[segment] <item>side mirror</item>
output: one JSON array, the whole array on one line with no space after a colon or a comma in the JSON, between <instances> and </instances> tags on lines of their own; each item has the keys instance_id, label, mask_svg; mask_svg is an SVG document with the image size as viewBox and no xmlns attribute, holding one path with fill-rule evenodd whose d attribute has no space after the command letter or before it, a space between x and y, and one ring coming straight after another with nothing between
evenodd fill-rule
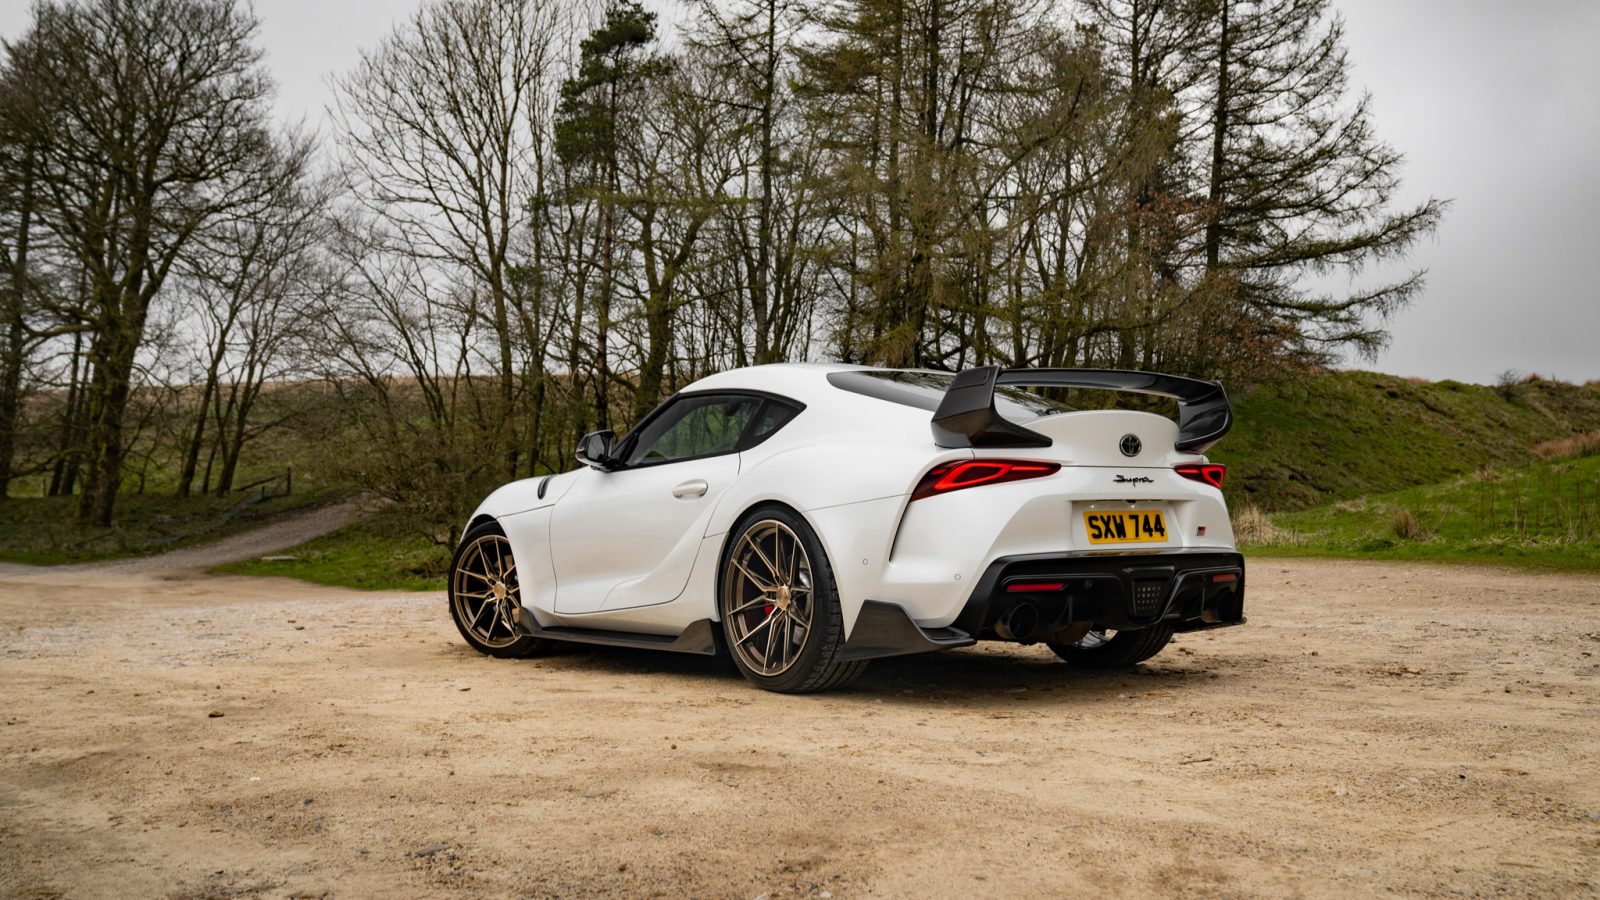
<instances>
[{"instance_id":1,"label":"side mirror","mask_svg":"<svg viewBox=\"0 0 1600 900\"><path fill-rule=\"evenodd\" d=\"M608 471L616 467L618 461L612 456L614 432L610 430L588 433L580 439L576 451L577 460L590 467L604 471Z\"/></svg>"}]
</instances>

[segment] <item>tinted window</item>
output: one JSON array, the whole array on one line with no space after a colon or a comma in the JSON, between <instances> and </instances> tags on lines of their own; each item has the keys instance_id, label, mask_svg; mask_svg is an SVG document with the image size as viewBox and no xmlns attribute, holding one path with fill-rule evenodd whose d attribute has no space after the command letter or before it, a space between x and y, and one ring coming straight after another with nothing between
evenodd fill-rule
<instances>
[{"instance_id":1,"label":"tinted window","mask_svg":"<svg viewBox=\"0 0 1600 900\"><path fill-rule=\"evenodd\" d=\"M954 377L953 373L916 370L863 370L831 373L827 379L836 387L875 398L927 410L931 413L935 411ZM1074 410L1066 404L1044 398L1015 387L1001 386L995 391L995 407L1002 417L1012 421L1027 420Z\"/></svg>"},{"instance_id":2,"label":"tinted window","mask_svg":"<svg viewBox=\"0 0 1600 900\"><path fill-rule=\"evenodd\" d=\"M790 421L799 411L796 407L776 401L768 401L763 408L751 436L750 446L758 444L775 433Z\"/></svg>"},{"instance_id":3,"label":"tinted window","mask_svg":"<svg viewBox=\"0 0 1600 900\"><path fill-rule=\"evenodd\" d=\"M639 434L626 460L629 465L648 464L734 452L744 431L764 401L754 397L708 395L685 397L675 402L645 426Z\"/></svg>"}]
</instances>

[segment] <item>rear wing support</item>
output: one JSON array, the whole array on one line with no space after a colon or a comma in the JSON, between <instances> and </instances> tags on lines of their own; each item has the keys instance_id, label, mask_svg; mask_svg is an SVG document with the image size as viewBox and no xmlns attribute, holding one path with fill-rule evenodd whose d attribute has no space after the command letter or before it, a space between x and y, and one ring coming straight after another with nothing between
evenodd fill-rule
<instances>
[{"instance_id":1,"label":"rear wing support","mask_svg":"<svg viewBox=\"0 0 1600 900\"><path fill-rule=\"evenodd\" d=\"M946 448L1017 447L1043 447L1052 444L1049 438L1003 418L994 407L994 393L997 387L1061 387L1142 393L1176 399L1179 407L1179 431L1175 449L1201 453L1222 438L1232 426L1231 406L1221 383L1156 373L1107 369L1024 368L1008 369L992 366L964 370L956 375L935 412L931 426L936 444Z\"/></svg>"}]
</instances>

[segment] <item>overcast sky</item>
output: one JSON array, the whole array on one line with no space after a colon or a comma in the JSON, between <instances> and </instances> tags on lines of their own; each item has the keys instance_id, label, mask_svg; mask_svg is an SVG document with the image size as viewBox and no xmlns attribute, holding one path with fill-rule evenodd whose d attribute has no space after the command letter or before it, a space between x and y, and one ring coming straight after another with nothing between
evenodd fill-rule
<instances>
[{"instance_id":1,"label":"overcast sky","mask_svg":"<svg viewBox=\"0 0 1600 900\"><path fill-rule=\"evenodd\" d=\"M1435 238L1419 247L1404 265L1429 268L1428 286L1415 304L1392 321L1393 342L1375 363L1353 360L1352 365L1406 375L1488 382L1506 368L1573 380L1600 379L1600 292L1595 285L1600 246L1600 59L1593 45L1600 36L1600 1L1568 0L1517 3L1489 0L1333 0L1346 22L1354 88L1371 90L1378 133L1408 156L1404 198L1416 203L1432 195L1455 202ZM321 125L329 72L343 71L415 7L409 0L256 0L268 62L278 82L280 116ZM0 1L0 35L17 36L29 21L26 3ZM648 3L666 12L671 0Z\"/></svg>"}]
</instances>

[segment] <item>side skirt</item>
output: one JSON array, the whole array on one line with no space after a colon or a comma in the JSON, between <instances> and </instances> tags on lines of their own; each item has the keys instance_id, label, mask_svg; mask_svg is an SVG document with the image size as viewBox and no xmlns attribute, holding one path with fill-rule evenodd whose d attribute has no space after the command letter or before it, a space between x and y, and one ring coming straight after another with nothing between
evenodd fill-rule
<instances>
[{"instance_id":1,"label":"side skirt","mask_svg":"<svg viewBox=\"0 0 1600 900\"><path fill-rule=\"evenodd\" d=\"M541 627L525 607L516 611L517 624L524 633L539 638L567 642L706 655L716 655L715 623L708 619L696 620L677 636L563 627Z\"/></svg>"}]
</instances>

